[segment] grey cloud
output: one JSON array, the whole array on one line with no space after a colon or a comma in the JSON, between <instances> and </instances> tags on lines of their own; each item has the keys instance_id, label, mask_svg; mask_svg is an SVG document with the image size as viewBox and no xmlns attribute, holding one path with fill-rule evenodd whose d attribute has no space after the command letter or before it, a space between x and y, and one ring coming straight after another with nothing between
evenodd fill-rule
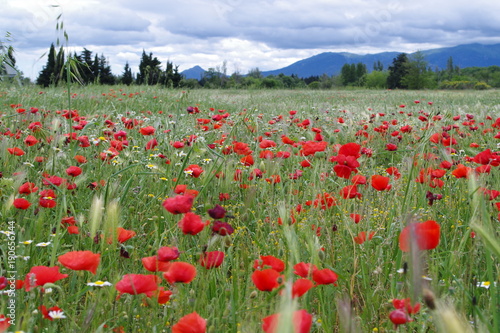
<instances>
[{"instance_id":1,"label":"grey cloud","mask_svg":"<svg viewBox=\"0 0 500 333\"><path fill-rule=\"evenodd\" d=\"M147 31L149 26L151 25L150 21L143 18L133 11L127 9L115 8L105 5L105 6L94 8L89 8L86 10L71 11L67 16L68 20L73 24L77 24L81 26L89 27L104 30L128 32L133 31L142 32Z\"/></svg>"}]
</instances>

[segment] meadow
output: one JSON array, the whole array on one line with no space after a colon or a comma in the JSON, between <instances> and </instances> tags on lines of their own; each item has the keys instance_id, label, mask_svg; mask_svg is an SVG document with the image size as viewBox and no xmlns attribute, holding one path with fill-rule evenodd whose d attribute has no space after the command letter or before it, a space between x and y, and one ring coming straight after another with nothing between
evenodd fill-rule
<instances>
[{"instance_id":1,"label":"meadow","mask_svg":"<svg viewBox=\"0 0 500 333\"><path fill-rule=\"evenodd\" d=\"M0 88L0 230L2 260L0 275L0 332L397 332L500 332L499 254L500 184L500 98L498 91L262 90L167 90L149 86L83 87L74 86L57 88L5 87Z\"/></svg>"}]
</instances>

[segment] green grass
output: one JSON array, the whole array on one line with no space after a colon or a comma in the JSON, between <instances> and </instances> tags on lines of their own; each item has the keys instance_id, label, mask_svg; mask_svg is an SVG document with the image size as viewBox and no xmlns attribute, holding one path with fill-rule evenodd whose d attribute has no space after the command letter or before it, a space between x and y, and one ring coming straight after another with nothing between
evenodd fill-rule
<instances>
[{"instance_id":1,"label":"green grass","mask_svg":"<svg viewBox=\"0 0 500 333\"><path fill-rule=\"evenodd\" d=\"M57 266L69 277L53 283L51 292L18 290L16 294L16 330L31 332L109 331L122 326L125 332L168 332L181 317L195 311L207 320L208 332L260 332L263 318L277 312L305 309L314 316L311 332L347 331L341 324L341 299L349 299L352 314L343 319L359 326L362 332L395 330L389 318L394 298L423 302L419 288L431 288L438 299L448 302L478 331L499 331L500 325L498 279L498 210L477 191L478 186L500 191L500 175L497 167L471 181L454 178L448 170L441 189L414 182L422 168L435 168L446 158L475 168L477 164L465 160L486 149L498 152L496 132L483 133L496 119L500 105L497 91L295 91L277 90L269 91L165 90L154 87L115 87L112 91L100 86L71 87L70 107L90 122L77 134L101 141L84 149L75 141L65 140L75 122L60 116L69 106L64 88L39 89L33 87L0 89L0 132L19 133L19 137L0 136L0 230L8 230L8 221L15 221L16 242L34 240L30 245L16 244L16 255L30 258L15 260L17 279L23 279L33 265ZM181 252L180 260L196 265L198 275L192 283L170 286L162 277L161 285L174 293L165 306L143 295L124 295L118 299L115 287L88 287L86 283L101 280L116 284L124 274L149 274L141 264L141 258L155 255L160 246L177 246ZM253 263L261 255L272 255L286 262L284 290L295 278L292 266L301 261L336 271L339 285L319 285L294 302L285 293L257 291L252 281ZM162 206L164 198L174 196L173 189L179 183L199 192L192 210L209 221L207 210L221 203L231 217L225 218L236 230L231 236L214 237L209 226L196 236L184 235L176 224L182 217L168 213ZM352 182L335 176L329 157L336 155L333 145L354 142L373 150L373 156L360 156L359 174L367 177L369 185L358 185L362 199L342 199L338 191ZM418 221L435 220L442 226L439 246L412 257L398 248L398 236L410 217ZM11 205L19 186L29 180L41 189L53 188L58 196L56 208L38 208L38 192L25 196L32 204L28 210L18 210ZM299 149L281 144L281 134L298 141L315 139L310 127L321 128L328 150L311 157L312 168L302 168ZM102 254L96 276L86 271L72 271L58 264L57 258L66 252L86 250ZM75 179L76 190L42 185L42 173L68 178L64 170L75 163L74 155L86 156L88 162L80 166L84 172ZM113 161L102 161L98 156L108 148L106 119L115 123L115 131L126 130L129 144ZM437 330L434 320L439 315L423 305L412 321L400 327L399 331L428 332ZM456 154L446 155L443 146L430 143L429 136L449 124L458 124ZM290 150L289 159L259 159L258 137L268 132L278 145L273 152ZM380 192L369 186L370 175L386 175L385 168L397 166L402 178L391 178L392 190ZM222 153L222 149L236 141L248 143L256 163L249 168L240 164L240 155ZM197 264L202 251L224 250L226 257L221 267L208 270ZM195 119L210 118L219 109L231 114L220 128L202 132ZM50 321L33 312L41 305L61 307L67 318ZM105 242L117 226L135 231L137 235L123 244ZM327 192L335 197L339 205L323 210L304 204ZM70 235L60 221L65 216L75 216L80 234ZM311 126L302 130L289 120L289 110L297 110L296 119L311 119ZM205 171L198 179L186 175L183 170L190 164L199 164ZM361 245L352 240L360 231L376 231L375 236ZM414 128L398 142L390 133L407 124ZM198 138L192 145L176 150L169 143L186 140L193 134ZM8 272L7 241L1 243L3 276ZM476 132L462 124L466 114L472 114L479 128ZM137 118L142 124L127 130L120 117ZM155 136L140 136L137 127L154 126ZM42 142L26 148L23 139L31 133ZM40 120L44 130L34 134L26 126ZM242 169L245 188L232 178L236 169ZM27 153L22 156L9 155L7 148L20 147ZM156 150L144 150L146 143L154 137L159 142ZM429 206L426 191L444 196ZM262 178L247 179L254 167L265 172ZM300 203L304 211L294 214L297 223L291 224L290 212ZM373 130L385 121L389 122L385 136ZM421 110L429 114L429 128L418 117ZM364 215L359 225L352 222L349 213ZM294 181L287 176L301 168L302 177ZM278 174L282 181L274 185L264 180ZM18 114L11 104L22 104L27 113ZM197 106L201 112L191 115L186 112L187 106ZM207 145L224 138L223 145L212 150ZM385 151L386 143L397 143L398 151ZM365 125L370 137L354 136ZM0 299L2 313L6 313L7 294ZM220 203L219 193L230 193L230 200ZM490 281L490 289L476 287L478 282ZM36 247L37 243L51 241L48 247ZM407 273L398 272L406 263L410 266ZM40 108L37 114L29 114L29 107ZM421 158L431 152L437 160ZM283 119L273 124L268 122L281 115ZM34 162L36 156L44 157L44 162ZM88 185L95 182L100 185L94 190ZM415 271L416 263L420 261L421 271ZM338 123L337 117L344 117L345 123ZM462 116L458 122L451 118L456 115ZM431 120L439 114L443 120ZM474 229L477 238L469 237ZM383 112L385 116L369 117ZM480 147L470 148L474 141ZM225 177L214 177L220 171ZM131 258L122 257L125 250Z\"/></svg>"}]
</instances>

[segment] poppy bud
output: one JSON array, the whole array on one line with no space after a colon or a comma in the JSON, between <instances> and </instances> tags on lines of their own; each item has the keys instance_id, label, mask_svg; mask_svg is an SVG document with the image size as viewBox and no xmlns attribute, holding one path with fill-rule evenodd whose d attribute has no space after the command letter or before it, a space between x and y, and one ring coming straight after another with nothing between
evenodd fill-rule
<instances>
[{"instance_id":1,"label":"poppy bud","mask_svg":"<svg viewBox=\"0 0 500 333\"><path fill-rule=\"evenodd\" d=\"M436 309L435 298L433 292L428 289L424 289L423 292L423 296L424 302L429 309L434 310Z\"/></svg>"}]
</instances>

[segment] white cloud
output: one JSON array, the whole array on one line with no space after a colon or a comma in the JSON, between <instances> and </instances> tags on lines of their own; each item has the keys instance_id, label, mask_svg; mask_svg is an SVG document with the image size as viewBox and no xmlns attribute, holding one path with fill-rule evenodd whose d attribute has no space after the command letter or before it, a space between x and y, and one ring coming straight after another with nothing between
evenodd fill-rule
<instances>
[{"instance_id":1,"label":"white cloud","mask_svg":"<svg viewBox=\"0 0 500 333\"><path fill-rule=\"evenodd\" d=\"M357 53L388 51L409 52L431 48L476 42L487 43L500 42L500 21L497 16L500 11L500 2L488 0L467 1L463 0L423 1L397 0L294 0L254 0L192 0L188 2L176 0L3 0L0 16L0 39L4 31L10 31L14 38L13 44L17 51L16 57L18 65L24 73L34 79L46 60L38 60L57 38L64 41L61 31L56 31L56 18L60 15L71 46L78 50L85 48L109 58L114 74L120 74L127 60L135 72L143 49L154 54L164 63L169 60L184 70L197 64L205 68L220 66L227 59L229 71L238 70L243 73L255 67L267 70L280 68L300 59L325 51L347 51Z\"/></svg>"}]
</instances>

